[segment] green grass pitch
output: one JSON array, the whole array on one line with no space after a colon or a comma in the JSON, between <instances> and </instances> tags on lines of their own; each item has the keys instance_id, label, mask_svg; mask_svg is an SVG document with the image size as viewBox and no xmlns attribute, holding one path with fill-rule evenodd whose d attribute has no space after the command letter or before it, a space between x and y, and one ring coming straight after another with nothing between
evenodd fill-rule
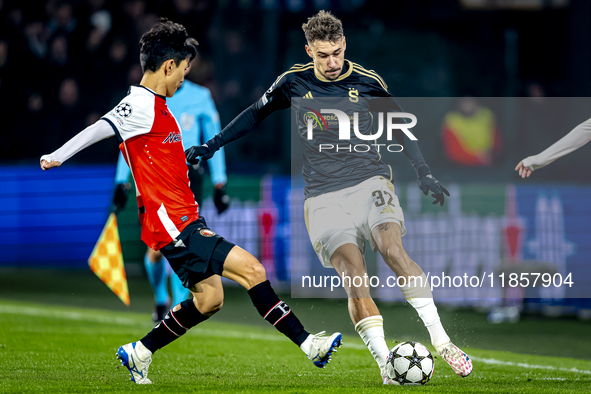
<instances>
[{"instance_id":1,"label":"green grass pitch","mask_svg":"<svg viewBox=\"0 0 591 394\"><path fill-rule=\"evenodd\" d=\"M346 334L344 345L325 369L317 369L294 344L284 338L271 327L240 324L211 320L195 328L182 338L154 354L149 376L154 384L147 386L137 385L130 381L128 372L115 358L116 347L141 337L152 327L147 314L143 313L59 306L3 299L0 303L0 392L12 393L25 392L158 392L162 393L211 392L238 393L336 393L349 392L380 393L392 391L436 393L477 392L495 393L516 392L524 393L569 392L591 392L591 361L536 355L521 355L512 352L464 348L474 359L474 372L467 378L459 378L442 359L437 358L434 377L425 387L383 386L375 363L359 337Z\"/></svg>"}]
</instances>

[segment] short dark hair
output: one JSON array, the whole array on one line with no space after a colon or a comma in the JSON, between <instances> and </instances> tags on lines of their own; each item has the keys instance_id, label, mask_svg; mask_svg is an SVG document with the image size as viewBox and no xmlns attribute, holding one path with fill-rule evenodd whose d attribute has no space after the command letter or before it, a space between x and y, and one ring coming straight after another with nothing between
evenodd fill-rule
<instances>
[{"instance_id":1,"label":"short dark hair","mask_svg":"<svg viewBox=\"0 0 591 394\"><path fill-rule=\"evenodd\" d=\"M329 11L320 10L316 15L309 17L307 23L303 23L302 27L307 41L310 45L316 41L324 41L334 43L341 39L344 35L342 22Z\"/></svg>"},{"instance_id":2,"label":"short dark hair","mask_svg":"<svg viewBox=\"0 0 591 394\"><path fill-rule=\"evenodd\" d=\"M198 41L189 36L185 28L181 24L175 23L165 18L160 18L154 27L143 35L140 40L140 62L143 72L149 71L154 72L158 70L164 62L170 59L174 60L177 66L184 60L189 58L189 62L194 59L197 53Z\"/></svg>"}]
</instances>

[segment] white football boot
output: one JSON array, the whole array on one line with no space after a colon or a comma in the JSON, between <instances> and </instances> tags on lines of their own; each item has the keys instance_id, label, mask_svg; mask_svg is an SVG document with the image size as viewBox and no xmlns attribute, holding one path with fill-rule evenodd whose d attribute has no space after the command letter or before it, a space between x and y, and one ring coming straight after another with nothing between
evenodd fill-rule
<instances>
[{"instance_id":1,"label":"white football boot","mask_svg":"<svg viewBox=\"0 0 591 394\"><path fill-rule=\"evenodd\" d=\"M401 385L396 381L394 380L389 377L386 372L385 369L381 369L381 373L382 379L384 385Z\"/></svg>"},{"instance_id":2,"label":"white football boot","mask_svg":"<svg viewBox=\"0 0 591 394\"><path fill-rule=\"evenodd\" d=\"M462 377L467 377L471 373L473 368L472 361L466 353L450 342L438 350L439 355L450 365L456 374Z\"/></svg>"},{"instance_id":3,"label":"white football boot","mask_svg":"<svg viewBox=\"0 0 591 394\"><path fill-rule=\"evenodd\" d=\"M400 385L398 382L390 378L388 375L386 368L388 361L389 357L388 357L383 365L380 366L380 370L382 379L384 385Z\"/></svg>"},{"instance_id":4,"label":"white football boot","mask_svg":"<svg viewBox=\"0 0 591 394\"><path fill-rule=\"evenodd\" d=\"M342 336L338 331L330 336L325 336L325 330L317 334L310 334L301 346L302 350L306 353L307 357L312 361L314 365L320 368L324 368L331 360L332 352L337 352L337 348L341 348L343 341Z\"/></svg>"},{"instance_id":5,"label":"white football boot","mask_svg":"<svg viewBox=\"0 0 591 394\"><path fill-rule=\"evenodd\" d=\"M120 347L117 352L117 357L121 362L129 371L131 375L131 380L138 384L150 384L152 383L147 377L149 366L152 360L150 355L146 360L140 360L135 347L144 345L139 342L133 342Z\"/></svg>"}]
</instances>

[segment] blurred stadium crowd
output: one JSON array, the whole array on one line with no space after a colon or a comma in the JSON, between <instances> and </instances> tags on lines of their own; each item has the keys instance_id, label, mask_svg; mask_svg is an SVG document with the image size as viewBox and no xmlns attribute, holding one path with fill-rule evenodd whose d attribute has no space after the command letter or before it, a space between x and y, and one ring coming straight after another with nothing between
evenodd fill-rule
<instances>
[{"instance_id":1,"label":"blurred stadium crowd","mask_svg":"<svg viewBox=\"0 0 591 394\"><path fill-rule=\"evenodd\" d=\"M305 42L300 25L318 9L330 9L343 20L349 45L347 57L381 74L396 97L526 96L542 100L546 96L585 96L591 94L590 58L591 31L587 23L579 23L591 14L590 2L582 0L529 1L530 9L494 8L495 1L447 0L440 1L314 0L38 0L32 1L0 0L0 103L3 109L3 143L0 148L2 162L30 164L112 108L126 92L128 86L139 82L141 74L138 58L138 39L161 15L182 23L200 43L199 56L188 78L211 89L220 113L222 126L262 95L278 75L294 64L309 61L303 50ZM511 167L522 158L551 143L575 125L569 123L551 135L539 135L533 140L522 130L492 129L485 155L489 158L478 163L453 149L452 133L443 111L440 127L429 131L444 139L445 152L439 149L440 144L422 145L429 161L439 167L449 167L452 175L467 166L489 167L491 180L511 180ZM255 138L246 138L228 147L228 171L256 173L289 172L289 134L289 112L264 123ZM113 138L111 150L99 145L74 158L78 162L115 163L117 152ZM502 149L518 142L533 143L531 150ZM545 174L552 179L563 179L565 165ZM589 180L586 174L569 174L571 180ZM578 164L575 158L566 158L563 163ZM516 0L501 4L523 4Z\"/></svg>"}]
</instances>

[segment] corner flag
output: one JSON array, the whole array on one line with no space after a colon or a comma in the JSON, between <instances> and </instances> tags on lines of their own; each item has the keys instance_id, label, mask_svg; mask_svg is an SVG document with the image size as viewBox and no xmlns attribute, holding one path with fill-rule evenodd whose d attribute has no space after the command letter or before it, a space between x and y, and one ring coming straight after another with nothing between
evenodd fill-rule
<instances>
[{"instance_id":1,"label":"corner flag","mask_svg":"<svg viewBox=\"0 0 591 394\"><path fill-rule=\"evenodd\" d=\"M130 299L122 255L116 217L115 213L111 213L88 261L90 268L128 307L130 304Z\"/></svg>"}]
</instances>

